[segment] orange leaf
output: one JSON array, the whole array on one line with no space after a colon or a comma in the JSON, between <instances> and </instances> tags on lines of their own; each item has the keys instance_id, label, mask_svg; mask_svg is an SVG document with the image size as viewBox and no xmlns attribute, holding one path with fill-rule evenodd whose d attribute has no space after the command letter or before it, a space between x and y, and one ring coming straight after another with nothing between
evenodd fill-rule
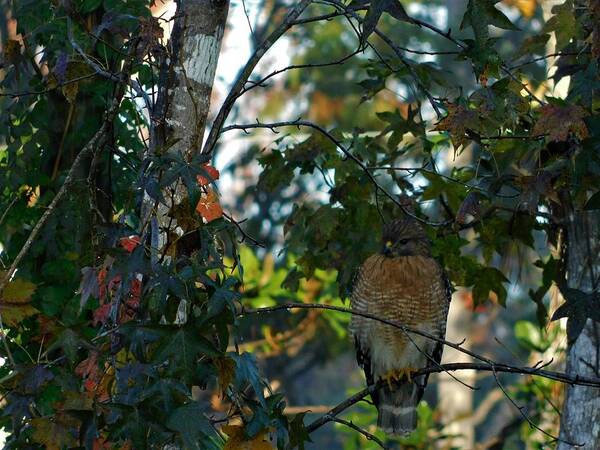
<instances>
[{"instance_id":1,"label":"orange leaf","mask_svg":"<svg viewBox=\"0 0 600 450\"><path fill-rule=\"evenodd\" d=\"M222 450L273 450L273 448L265 438L266 430L262 430L254 438L246 438L243 427L239 425L224 425L221 430L230 437L229 438Z\"/></svg>"},{"instance_id":2,"label":"orange leaf","mask_svg":"<svg viewBox=\"0 0 600 450\"><path fill-rule=\"evenodd\" d=\"M98 366L98 352L91 352L89 357L79 363L75 369L75 374L83 378L87 378L98 379L100 374Z\"/></svg>"},{"instance_id":3,"label":"orange leaf","mask_svg":"<svg viewBox=\"0 0 600 450\"><path fill-rule=\"evenodd\" d=\"M223 210L221 206L218 201L218 196L213 190L209 190L208 194L200 199L196 207L196 210L201 217L208 223L219 218L223 216Z\"/></svg>"},{"instance_id":4,"label":"orange leaf","mask_svg":"<svg viewBox=\"0 0 600 450\"><path fill-rule=\"evenodd\" d=\"M212 166L207 163L202 166L203 169L210 178L210 179L202 175L197 175L197 181L199 186L204 186L208 185L212 181L218 180L220 175L218 170Z\"/></svg>"},{"instance_id":5,"label":"orange leaf","mask_svg":"<svg viewBox=\"0 0 600 450\"><path fill-rule=\"evenodd\" d=\"M130 253L139 245L141 241L139 236L135 235L129 235L131 236L121 238L119 241L120 245L126 250Z\"/></svg>"},{"instance_id":6,"label":"orange leaf","mask_svg":"<svg viewBox=\"0 0 600 450\"><path fill-rule=\"evenodd\" d=\"M93 326L95 326L100 323L103 324L106 322L108 317L110 313L111 305L112 304L108 303L101 306L94 311L93 316Z\"/></svg>"},{"instance_id":7,"label":"orange leaf","mask_svg":"<svg viewBox=\"0 0 600 450\"><path fill-rule=\"evenodd\" d=\"M585 139L589 134L584 119L588 114L583 107L576 105L559 106L550 104L540 107L540 116L533 129L533 135L548 135L551 141L566 141L570 133L574 134L580 139Z\"/></svg>"}]
</instances>

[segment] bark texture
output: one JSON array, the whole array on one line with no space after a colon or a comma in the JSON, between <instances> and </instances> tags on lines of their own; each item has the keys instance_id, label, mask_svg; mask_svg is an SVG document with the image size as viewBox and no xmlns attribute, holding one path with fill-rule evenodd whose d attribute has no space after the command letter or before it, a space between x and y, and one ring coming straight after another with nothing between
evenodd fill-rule
<instances>
[{"instance_id":1,"label":"bark texture","mask_svg":"<svg viewBox=\"0 0 600 450\"><path fill-rule=\"evenodd\" d=\"M569 287L589 293L597 290L600 273L600 213L595 211L573 213L569 215L567 229L567 277ZM561 439L583 445L580 449L589 450L600 450L600 390L589 387L567 385L562 414L560 434ZM598 377L600 372L600 324L588 319L583 331L575 341L569 344L566 365L566 372L571 375ZM560 450L572 449L571 445L562 442L556 447Z\"/></svg>"},{"instance_id":2,"label":"bark texture","mask_svg":"<svg viewBox=\"0 0 600 450\"><path fill-rule=\"evenodd\" d=\"M175 151L182 151L189 157L200 151L210 103L210 99L229 7L229 0L179 0L177 7L176 18L172 36L172 67L166 121L170 129L169 137L178 141L171 149Z\"/></svg>"}]
</instances>

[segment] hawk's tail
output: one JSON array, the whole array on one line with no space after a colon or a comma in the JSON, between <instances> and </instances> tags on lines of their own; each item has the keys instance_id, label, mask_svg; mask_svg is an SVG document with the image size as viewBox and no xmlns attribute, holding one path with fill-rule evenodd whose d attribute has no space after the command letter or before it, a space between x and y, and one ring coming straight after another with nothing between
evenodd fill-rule
<instances>
[{"instance_id":1,"label":"hawk's tail","mask_svg":"<svg viewBox=\"0 0 600 450\"><path fill-rule=\"evenodd\" d=\"M377 424L386 434L397 435L404 435L410 433L416 428L417 422L417 414L416 407L419 400L418 387L415 383L406 383L399 386L386 386L378 390L377 394L378 400L378 420Z\"/></svg>"}]
</instances>

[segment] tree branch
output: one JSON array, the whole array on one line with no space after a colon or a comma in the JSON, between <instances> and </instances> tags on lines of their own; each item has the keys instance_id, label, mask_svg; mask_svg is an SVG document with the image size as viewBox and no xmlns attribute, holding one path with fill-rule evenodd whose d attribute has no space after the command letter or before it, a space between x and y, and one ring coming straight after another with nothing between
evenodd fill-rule
<instances>
[{"instance_id":1,"label":"tree branch","mask_svg":"<svg viewBox=\"0 0 600 450\"><path fill-rule=\"evenodd\" d=\"M295 21L299 16L313 0L300 0L289 12L281 24L258 46L241 71L235 81L230 91L224 101L210 129L209 135L203 148L201 153L209 154L213 151L224 124L235 102L242 92L255 67L267 51L287 30L293 26Z\"/></svg>"}]
</instances>

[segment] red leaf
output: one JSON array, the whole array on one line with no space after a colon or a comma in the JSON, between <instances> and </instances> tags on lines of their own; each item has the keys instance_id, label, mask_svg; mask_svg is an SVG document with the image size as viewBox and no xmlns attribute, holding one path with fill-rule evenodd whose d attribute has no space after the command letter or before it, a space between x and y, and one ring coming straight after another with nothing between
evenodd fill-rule
<instances>
[{"instance_id":1,"label":"red leaf","mask_svg":"<svg viewBox=\"0 0 600 450\"><path fill-rule=\"evenodd\" d=\"M120 245L126 250L130 253L139 245L141 241L139 236L135 235L129 235L131 236L121 238L119 241Z\"/></svg>"},{"instance_id":2,"label":"red leaf","mask_svg":"<svg viewBox=\"0 0 600 450\"><path fill-rule=\"evenodd\" d=\"M217 219L223 216L223 210L221 206L218 201L218 196L213 190L209 190L209 192L205 196L200 199L196 207L196 211L202 216L207 223Z\"/></svg>"},{"instance_id":3,"label":"red leaf","mask_svg":"<svg viewBox=\"0 0 600 450\"><path fill-rule=\"evenodd\" d=\"M83 378L88 378L96 380L98 379L100 375L98 365L98 352L91 352L89 357L79 363L75 369L75 374Z\"/></svg>"},{"instance_id":4,"label":"red leaf","mask_svg":"<svg viewBox=\"0 0 600 450\"><path fill-rule=\"evenodd\" d=\"M208 164L204 164L202 167L207 174L210 178L210 179L202 175L197 175L197 181L199 186L205 186L209 184L213 181L218 180L220 175L218 170L212 166Z\"/></svg>"},{"instance_id":5,"label":"red leaf","mask_svg":"<svg viewBox=\"0 0 600 450\"><path fill-rule=\"evenodd\" d=\"M94 311L93 316L93 326L96 326L98 324L104 324L107 320L110 313L111 305L108 303L101 306Z\"/></svg>"}]
</instances>

